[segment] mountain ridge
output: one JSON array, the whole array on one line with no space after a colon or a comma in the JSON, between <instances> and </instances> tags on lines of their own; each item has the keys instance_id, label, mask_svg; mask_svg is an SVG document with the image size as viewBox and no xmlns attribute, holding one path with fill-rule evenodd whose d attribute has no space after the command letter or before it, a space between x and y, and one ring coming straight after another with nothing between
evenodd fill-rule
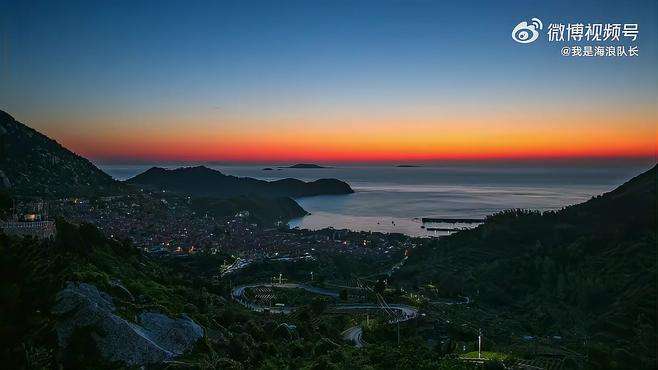
<instances>
[{"instance_id":1,"label":"mountain ridge","mask_svg":"<svg viewBox=\"0 0 658 370\"><path fill-rule=\"evenodd\" d=\"M14 195L25 196L57 197L78 196L94 196L111 195L125 191L125 187L85 158L76 154L59 143L34 129L16 120L7 112L0 110L0 188L8 188Z\"/></svg>"}]
</instances>

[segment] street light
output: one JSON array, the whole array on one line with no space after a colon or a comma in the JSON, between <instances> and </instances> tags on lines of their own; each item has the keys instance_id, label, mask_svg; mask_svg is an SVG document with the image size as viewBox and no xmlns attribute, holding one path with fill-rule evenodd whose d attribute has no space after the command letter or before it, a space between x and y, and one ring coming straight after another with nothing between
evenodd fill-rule
<instances>
[{"instance_id":1,"label":"street light","mask_svg":"<svg viewBox=\"0 0 658 370\"><path fill-rule=\"evenodd\" d=\"M480 329L478 329L478 359L481 359L481 352L482 334L482 330Z\"/></svg>"}]
</instances>

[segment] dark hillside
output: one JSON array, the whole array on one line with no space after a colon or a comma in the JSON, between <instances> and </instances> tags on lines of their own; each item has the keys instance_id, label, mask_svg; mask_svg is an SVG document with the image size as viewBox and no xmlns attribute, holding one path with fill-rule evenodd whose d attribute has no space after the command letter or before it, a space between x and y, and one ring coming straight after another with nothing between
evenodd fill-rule
<instances>
[{"instance_id":1,"label":"dark hillside","mask_svg":"<svg viewBox=\"0 0 658 370\"><path fill-rule=\"evenodd\" d=\"M248 211L250 215L247 219L261 225L268 226L275 225L277 221L286 222L291 219L307 215L307 212L292 199L283 197L277 198L270 198L255 196L248 197L244 196L240 196L226 199L208 198L194 198L191 202L191 208L201 214L207 213L210 216L221 219L229 218L241 211Z\"/></svg>"},{"instance_id":2,"label":"dark hillside","mask_svg":"<svg viewBox=\"0 0 658 370\"><path fill-rule=\"evenodd\" d=\"M656 358L656 166L614 190L583 203L555 212L539 212L512 210L493 215L480 227L429 243L411 256L407 264L395 277L403 285L417 285L429 282L436 282L447 295L463 294L474 298L477 303L501 316L510 317L529 335L544 336L557 333L577 338L589 338L587 348L593 356L591 365L606 368L623 362L634 368L652 368ZM505 330L496 324L491 330Z\"/></svg>"},{"instance_id":3,"label":"dark hillside","mask_svg":"<svg viewBox=\"0 0 658 370\"><path fill-rule=\"evenodd\" d=\"M17 121L6 112L0 111L0 188L10 188L12 193L16 195L28 196L57 197L110 195L121 191L125 187L114 180L86 159L79 156L65 148L55 141Z\"/></svg>"}]
</instances>

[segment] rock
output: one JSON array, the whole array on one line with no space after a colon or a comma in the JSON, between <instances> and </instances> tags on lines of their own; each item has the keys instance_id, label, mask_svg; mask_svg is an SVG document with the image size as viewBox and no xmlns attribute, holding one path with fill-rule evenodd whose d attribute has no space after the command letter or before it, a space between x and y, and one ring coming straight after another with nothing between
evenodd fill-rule
<instances>
[{"instance_id":1,"label":"rock","mask_svg":"<svg viewBox=\"0 0 658 370\"><path fill-rule=\"evenodd\" d=\"M0 183L4 188L8 189L12 187L9 179L4 173L1 169L0 171Z\"/></svg>"},{"instance_id":2,"label":"rock","mask_svg":"<svg viewBox=\"0 0 658 370\"><path fill-rule=\"evenodd\" d=\"M174 319L159 313L141 313L138 318L139 324L133 323L113 313L116 309L110 296L90 284L82 283L78 284L68 283L67 287L58 293L53 311L59 318L55 326L60 346L66 349L75 330L82 327L91 328L93 333L92 337L101 354L107 361L124 363L129 366L135 366L156 363L171 359L191 349L195 342L204 336L203 328L185 315L178 319Z\"/></svg>"},{"instance_id":3,"label":"rock","mask_svg":"<svg viewBox=\"0 0 658 370\"><path fill-rule=\"evenodd\" d=\"M165 315L157 313L143 313L138 316L138 321L143 328L151 333L150 338L176 355L182 354L193 346L196 341L201 338L204 334L203 328L193 321L192 319L185 315L178 319L173 319Z\"/></svg>"},{"instance_id":4,"label":"rock","mask_svg":"<svg viewBox=\"0 0 658 370\"><path fill-rule=\"evenodd\" d=\"M124 298L129 301L134 302L135 300L131 292L122 284L120 280L115 279L111 279L109 282L110 287L112 287L116 293L120 295Z\"/></svg>"},{"instance_id":5,"label":"rock","mask_svg":"<svg viewBox=\"0 0 658 370\"><path fill-rule=\"evenodd\" d=\"M111 297L105 293L100 291L93 285L82 283L76 286L70 282L67 287L58 293L56 297L56 303L51 311L56 315L60 316L67 315L66 319L62 324L58 323L56 327L59 344L64 347L68 342L75 329L79 327L92 325L101 320L102 316L106 316L115 310ZM75 325L67 325L67 324L75 323Z\"/></svg>"}]
</instances>

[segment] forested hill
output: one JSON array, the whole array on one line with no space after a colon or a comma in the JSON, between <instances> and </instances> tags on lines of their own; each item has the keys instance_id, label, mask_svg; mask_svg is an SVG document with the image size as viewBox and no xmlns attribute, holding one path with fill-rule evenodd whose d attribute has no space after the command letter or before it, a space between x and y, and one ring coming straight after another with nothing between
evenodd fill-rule
<instances>
[{"instance_id":1,"label":"forested hill","mask_svg":"<svg viewBox=\"0 0 658 370\"><path fill-rule=\"evenodd\" d=\"M593 227L597 227L598 232L612 232L610 226L636 230L651 229L656 230L656 193L657 165L646 172L634 178L610 192L594 198L584 203L568 207L560 214L564 217L577 218L585 217L582 221L588 222Z\"/></svg>"},{"instance_id":2,"label":"forested hill","mask_svg":"<svg viewBox=\"0 0 658 370\"><path fill-rule=\"evenodd\" d=\"M96 167L86 159L75 154L55 141L17 121L6 112L0 110L0 188L9 188L12 193L16 195L50 197L109 195L122 191L124 186Z\"/></svg>"},{"instance_id":3,"label":"forested hill","mask_svg":"<svg viewBox=\"0 0 658 370\"><path fill-rule=\"evenodd\" d=\"M162 168L154 167L128 180L128 183L159 190L165 190L188 194L194 196L223 197L221 198L246 195L256 195L268 197L296 197L320 195L347 194L354 192L347 183L334 179L322 179L310 182L306 182L291 178L274 181L266 181L249 178L241 178L224 174L218 171L202 166L188 167L169 170Z\"/></svg>"},{"instance_id":4,"label":"forested hill","mask_svg":"<svg viewBox=\"0 0 658 370\"><path fill-rule=\"evenodd\" d=\"M461 232L440 240L432 242L415 251L394 279L401 284L418 285L433 281L447 295L468 295L478 304L519 324L513 329L504 327L513 324L491 323L490 331L496 330L536 336L559 335L587 342L591 365L606 368L617 364L624 368L653 368L656 358L656 249L656 166L610 192L581 204L568 207L560 211L543 213L519 210L506 211L489 217L483 225L474 230Z\"/></svg>"}]
</instances>

